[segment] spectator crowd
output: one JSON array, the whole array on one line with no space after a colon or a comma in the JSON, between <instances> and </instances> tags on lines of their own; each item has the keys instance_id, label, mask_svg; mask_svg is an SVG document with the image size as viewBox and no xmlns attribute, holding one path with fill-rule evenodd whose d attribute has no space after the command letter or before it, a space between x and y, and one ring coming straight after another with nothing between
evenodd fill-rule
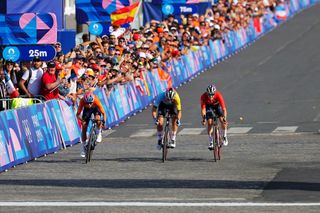
<instances>
[{"instance_id":1,"label":"spectator crowd","mask_svg":"<svg viewBox=\"0 0 320 213\"><path fill-rule=\"evenodd\" d=\"M207 10L205 14L192 14L175 16L171 14L161 22L154 20L138 29L124 29L113 25L113 31L109 36L105 35L91 40L89 34L83 34L81 43L65 54L62 52L61 43L57 42L54 46L56 50L56 56L53 61L45 62L38 57L34 57L32 61L24 61L17 63L2 60L0 67L0 100L10 95L12 99L17 96L26 97L43 97L47 100L54 99L61 99L74 106L78 99L86 90L94 90L98 87L105 89L109 95L116 84L122 84L142 78L142 72L150 72L160 66L166 66L166 61L180 57L190 51L198 50L199 46L208 45L210 40L224 39L223 34L229 31L235 31L248 26L252 18L258 18L262 21L265 14L275 12L275 7L279 4L284 4L283 0L220 0ZM9 94L6 82L10 79L17 92ZM0 110L6 108L0 105Z\"/></svg>"}]
</instances>

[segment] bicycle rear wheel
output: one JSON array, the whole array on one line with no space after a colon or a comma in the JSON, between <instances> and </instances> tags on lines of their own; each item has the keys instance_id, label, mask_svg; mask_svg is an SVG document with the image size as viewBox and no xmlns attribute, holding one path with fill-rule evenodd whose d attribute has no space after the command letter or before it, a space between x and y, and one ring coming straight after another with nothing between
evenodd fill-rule
<instances>
[{"instance_id":1,"label":"bicycle rear wheel","mask_svg":"<svg viewBox=\"0 0 320 213\"><path fill-rule=\"evenodd\" d=\"M169 130L167 126L165 128L165 133L163 141L162 150L162 162L166 162L164 161L167 160L168 148L169 132Z\"/></svg>"}]
</instances>

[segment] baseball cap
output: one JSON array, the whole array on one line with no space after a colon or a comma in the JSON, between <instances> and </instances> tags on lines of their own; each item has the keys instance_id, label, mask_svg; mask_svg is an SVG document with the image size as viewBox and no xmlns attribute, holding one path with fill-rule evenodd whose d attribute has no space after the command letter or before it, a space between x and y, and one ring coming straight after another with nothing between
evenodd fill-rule
<instances>
[{"instance_id":1,"label":"baseball cap","mask_svg":"<svg viewBox=\"0 0 320 213\"><path fill-rule=\"evenodd\" d=\"M40 57L38 56L33 57L33 61L32 59L33 62L37 61L41 61Z\"/></svg>"},{"instance_id":2,"label":"baseball cap","mask_svg":"<svg viewBox=\"0 0 320 213\"><path fill-rule=\"evenodd\" d=\"M55 68L56 66L55 62L51 61L47 63L47 67L50 68Z\"/></svg>"}]
</instances>

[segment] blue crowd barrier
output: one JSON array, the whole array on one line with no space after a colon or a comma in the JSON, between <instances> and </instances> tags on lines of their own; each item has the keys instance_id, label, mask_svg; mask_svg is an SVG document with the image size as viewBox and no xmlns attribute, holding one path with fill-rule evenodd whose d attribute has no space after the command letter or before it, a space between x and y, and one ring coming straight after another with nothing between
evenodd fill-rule
<instances>
[{"instance_id":1,"label":"blue crowd barrier","mask_svg":"<svg viewBox=\"0 0 320 213\"><path fill-rule=\"evenodd\" d=\"M73 110L62 101L53 100L45 103L37 104L13 110L4 111L0 113L0 172L14 166L45 155L56 152L66 145L71 145L78 142L80 138L80 130L75 117Z\"/></svg>"},{"instance_id":2,"label":"blue crowd barrier","mask_svg":"<svg viewBox=\"0 0 320 213\"><path fill-rule=\"evenodd\" d=\"M204 46L191 49L189 53L177 59L174 59L166 63L166 67L161 67L157 69L153 69L141 74L140 78L123 85L119 84L114 87L111 92L106 92L105 89L98 89L94 92L99 97L108 116L107 125L110 128L117 125L136 113L145 108L155 100L155 98L169 86L177 87L189 80L203 71L237 52L250 43L271 30L278 25L282 23L282 20L278 20L273 13L267 13L261 26L255 26L253 19L247 28L228 32L223 35L223 40L210 41L208 46ZM64 147L78 143L80 139L80 131L75 114L72 108L63 101L52 100L45 103L33 105L28 107L0 112L0 172L17 165L25 162L59 150ZM286 8L288 18L305 8L319 2L319 0L290 0L290 6Z\"/></svg>"}]
</instances>

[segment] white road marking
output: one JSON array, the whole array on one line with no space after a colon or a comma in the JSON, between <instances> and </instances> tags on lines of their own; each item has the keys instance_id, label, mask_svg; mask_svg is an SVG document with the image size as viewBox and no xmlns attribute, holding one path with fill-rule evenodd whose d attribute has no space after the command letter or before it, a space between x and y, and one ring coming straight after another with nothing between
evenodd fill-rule
<instances>
[{"instance_id":1,"label":"white road marking","mask_svg":"<svg viewBox=\"0 0 320 213\"><path fill-rule=\"evenodd\" d=\"M209 206L209 207L213 206L220 207L265 207L278 206L282 207L295 206L320 206L320 203L266 203L244 202L59 202L52 201L48 202L0 202L0 206L16 206L14 207L21 206L25 207L36 206L122 206L145 207L204 207Z\"/></svg>"},{"instance_id":2,"label":"white road marking","mask_svg":"<svg viewBox=\"0 0 320 213\"><path fill-rule=\"evenodd\" d=\"M177 134L182 135L200 135L204 130L205 132L205 128L185 128Z\"/></svg>"},{"instance_id":3,"label":"white road marking","mask_svg":"<svg viewBox=\"0 0 320 213\"><path fill-rule=\"evenodd\" d=\"M277 127L272 133L272 134L276 134L289 133L293 133L297 130L298 126L279 126L281 127Z\"/></svg>"},{"instance_id":4,"label":"white road marking","mask_svg":"<svg viewBox=\"0 0 320 213\"><path fill-rule=\"evenodd\" d=\"M232 127L228 129L228 134L245 134L249 132L252 128L253 127Z\"/></svg>"},{"instance_id":5,"label":"white road marking","mask_svg":"<svg viewBox=\"0 0 320 213\"><path fill-rule=\"evenodd\" d=\"M114 132L116 131L111 129L110 130L106 130L102 132L102 136L105 137L113 133Z\"/></svg>"},{"instance_id":6,"label":"white road marking","mask_svg":"<svg viewBox=\"0 0 320 213\"><path fill-rule=\"evenodd\" d=\"M315 122L319 121L320 119L320 113L312 120Z\"/></svg>"},{"instance_id":7,"label":"white road marking","mask_svg":"<svg viewBox=\"0 0 320 213\"><path fill-rule=\"evenodd\" d=\"M141 129L139 130L133 134L129 136L132 137L150 137L156 134L156 129Z\"/></svg>"}]
</instances>

